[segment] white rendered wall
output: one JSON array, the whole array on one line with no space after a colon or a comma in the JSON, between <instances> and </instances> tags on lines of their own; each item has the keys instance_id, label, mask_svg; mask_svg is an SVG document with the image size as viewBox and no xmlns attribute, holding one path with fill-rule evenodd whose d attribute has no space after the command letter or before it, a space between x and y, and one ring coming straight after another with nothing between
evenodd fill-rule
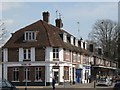
<instances>
[{"instance_id":1,"label":"white rendered wall","mask_svg":"<svg viewBox=\"0 0 120 90\"><path fill-rule=\"evenodd\" d=\"M22 62L23 60L23 48L19 48L19 62Z\"/></svg>"},{"instance_id":2,"label":"white rendered wall","mask_svg":"<svg viewBox=\"0 0 120 90\"><path fill-rule=\"evenodd\" d=\"M31 49L31 61L35 61L35 48L33 46Z\"/></svg>"},{"instance_id":3,"label":"white rendered wall","mask_svg":"<svg viewBox=\"0 0 120 90\"><path fill-rule=\"evenodd\" d=\"M63 61L63 56L64 52L63 48L59 48L59 61Z\"/></svg>"},{"instance_id":4,"label":"white rendered wall","mask_svg":"<svg viewBox=\"0 0 120 90\"><path fill-rule=\"evenodd\" d=\"M48 61L52 61L53 59L53 50L52 49L54 48L50 47L47 47L45 50L45 60Z\"/></svg>"},{"instance_id":5,"label":"white rendered wall","mask_svg":"<svg viewBox=\"0 0 120 90\"><path fill-rule=\"evenodd\" d=\"M63 78L64 74L64 66L62 65L60 65L59 74L59 79L60 81L58 82L64 82Z\"/></svg>"},{"instance_id":6,"label":"white rendered wall","mask_svg":"<svg viewBox=\"0 0 120 90\"><path fill-rule=\"evenodd\" d=\"M82 83L85 83L85 67L83 67L82 74Z\"/></svg>"},{"instance_id":7,"label":"white rendered wall","mask_svg":"<svg viewBox=\"0 0 120 90\"><path fill-rule=\"evenodd\" d=\"M52 66L48 64L47 63L45 67L45 71L46 75L45 73L46 82L52 82L53 73L52 72Z\"/></svg>"},{"instance_id":8,"label":"white rendered wall","mask_svg":"<svg viewBox=\"0 0 120 90\"><path fill-rule=\"evenodd\" d=\"M4 49L3 50L3 61L6 62L8 61L8 49L6 48Z\"/></svg>"},{"instance_id":9,"label":"white rendered wall","mask_svg":"<svg viewBox=\"0 0 120 90\"><path fill-rule=\"evenodd\" d=\"M3 75L4 73L3 78L7 79L7 64L6 66L5 62L8 62L8 49L6 48L4 49L3 50L3 63L4 61L3 68Z\"/></svg>"},{"instance_id":10,"label":"white rendered wall","mask_svg":"<svg viewBox=\"0 0 120 90\"><path fill-rule=\"evenodd\" d=\"M3 64L3 71L4 75L3 73L3 78L7 79L7 65L5 64Z\"/></svg>"}]
</instances>

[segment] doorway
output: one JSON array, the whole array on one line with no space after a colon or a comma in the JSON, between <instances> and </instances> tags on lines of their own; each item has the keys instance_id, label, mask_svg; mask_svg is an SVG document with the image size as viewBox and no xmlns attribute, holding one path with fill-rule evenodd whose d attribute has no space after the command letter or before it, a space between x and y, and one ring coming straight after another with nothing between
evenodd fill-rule
<instances>
[{"instance_id":1,"label":"doorway","mask_svg":"<svg viewBox=\"0 0 120 90\"><path fill-rule=\"evenodd\" d=\"M57 85L59 82L59 69L53 69L53 77L55 78L56 82Z\"/></svg>"}]
</instances>

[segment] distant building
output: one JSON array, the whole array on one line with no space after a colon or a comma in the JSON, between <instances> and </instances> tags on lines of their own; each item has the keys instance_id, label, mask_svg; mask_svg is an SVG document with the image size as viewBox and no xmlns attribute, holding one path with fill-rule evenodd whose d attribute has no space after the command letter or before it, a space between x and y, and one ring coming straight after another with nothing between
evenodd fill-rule
<instances>
[{"instance_id":1,"label":"distant building","mask_svg":"<svg viewBox=\"0 0 120 90\"><path fill-rule=\"evenodd\" d=\"M111 77L118 75L117 74L116 69L117 71L118 66L118 62L114 60L111 60L111 59L104 56L103 55L102 50L103 49L97 46L97 49L95 43L91 42L89 42L88 47L90 48L88 48L91 53L91 62L90 60L91 64L91 75L93 79L99 78L96 76L102 77L106 77L104 76Z\"/></svg>"}]
</instances>

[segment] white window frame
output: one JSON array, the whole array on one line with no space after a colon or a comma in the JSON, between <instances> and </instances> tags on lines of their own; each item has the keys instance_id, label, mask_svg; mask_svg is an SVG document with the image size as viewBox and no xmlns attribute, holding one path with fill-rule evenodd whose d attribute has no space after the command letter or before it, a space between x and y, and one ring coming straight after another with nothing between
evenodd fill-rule
<instances>
[{"instance_id":1,"label":"white window frame","mask_svg":"<svg viewBox=\"0 0 120 90\"><path fill-rule=\"evenodd\" d=\"M18 82L19 81L19 69L18 68L13 68L13 81L17 81ZM18 76L16 75L18 73ZM18 77L18 80L17 80ZM15 75L14 75L15 74ZM15 76L15 77L14 77Z\"/></svg>"},{"instance_id":2,"label":"white window frame","mask_svg":"<svg viewBox=\"0 0 120 90\"><path fill-rule=\"evenodd\" d=\"M80 62L81 61L81 57L79 53L78 56L78 60L76 61Z\"/></svg>"},{"instance_id":3,"label":"white window frame","mask_svg":"<svg viewBox=\"0 0 120 90\"><path fill-rule=\"evenodd\" d=\"M75 37L71 36L71 40L70 41L73 46L74 44L74 38Z\"/></svg>"},{"instance_id":4,"label":"white window frame","mask_svg":"<svg viewBox=\"0 0 120 90\"><path fill-rule=\"evenodd\" d=\"M73 53L73 61L76 61L76 53Z\"/></svg>"},{"instance_id":5,"label":"white window frame","mask_svg":"<svg viewBox=\"0 0 120 90\"><path fill-rule=\"evenodd\" d=\"M24 40L27 41L32 41L36 40L36 31L26 31L24 34Z\"/></svg>"},{"instance_id":6,"label":"white window frame","mask_svg":"<svg viewBox=\"0 0 120 90\"><path fill-rule=\"evenodd\" d=\"M63 35L63 41L67 43L67 34L65 32Z\"/></svg>"},{"instance_id":7,"label":"white window frame","mask_svg":"<svg viewBox=\"0 0 120 90\"><path fill-rule=\"evenodd\" d=\"M85 64L89 65L90 64L89 59L89 57L85 55L83 57L83 64Z\"/></svg>"},{"instance_id":8,"label":"white window frame","mask_svg":"<svg viewBox=\"0 0 120 90\"><path fill-rule=\"evenodd\" d=\"M42 78L41 80L42 74L42 68L40 67L36 67L35 70L35 81L36 81L42 82ZM40 73L39 72L41 72L41 76Z\"/></svg>"},{"instance_id":9,"label":"white window frame","mask_svg":"<svg viewBox=\"0 0 120 90\"><path fill-rule=\"evenodd\" d=\"M29 83L30 79L30 68L26 67L24 69L24 81L28 81ZM27 72L27 76L26 78L26 74ZM26 70L27 70L27 71L26 72Z\"/></svg>"},{"instance_id":10,"label":"white window frame","mask_svg":"<svg viewBox=\"0 0 120 90\"><path fill-rule=\"evenodd\" d=\"M70 53L67 49L65 53L66 55L66 60L69 61L70 61Z\"/></svg>"},{"instance_id":11,"label":"white window frame","mask_svg":"<svg viewBox=\"0 0 120 90\"><path fill-rule=\"evenodd\" d=\"M59 59L59 48L53 48L53 59ZM55 57L54 56L55 53ZM58 58L57 56L58 54ZM54 51L55 49L55 52ZM57 53L57 51L58 51L58 52Z\"/></svg>"},{"instance_id":12,"label":"white window frame","mask_svg":"<svg viewBox=\"0 0 120 90\"><path fill-rule=\"evenodd\" d=\"M78 47L78 39L75 39L75 46Z\"/></svg>"},{"instance_id":13,"label":"white window frame","mask_svg":"<svg viewBox=\"0 0 120 90\"><path fill-rule=\"evenodd\" d=\"M26 60L31 60L31 49L23 49L23 59ZM26 58L25 59L25 57L26 57Z\"/></svg>"}]
</instances>

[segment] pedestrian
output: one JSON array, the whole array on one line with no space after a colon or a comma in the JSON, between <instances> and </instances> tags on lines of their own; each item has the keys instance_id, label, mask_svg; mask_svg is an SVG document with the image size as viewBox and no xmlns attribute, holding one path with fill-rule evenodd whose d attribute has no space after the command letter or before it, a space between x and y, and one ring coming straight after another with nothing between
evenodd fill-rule
<instances>
[{"instance_id":1,"label":"pedestrian","mask_svg":"<svg viewBox=\"0 0 120 90\"><path fill-rule=\"evenodd\" d=\"M52 86L53 90L55 89L55 84L56 82L54 76L52 79Z\"/></svg>"},{"instance_id":2,"label":"pedestrian","mask_svg":"<svg viewBox=\"0 0 120 90\"><path fill-rule=\"evenodd\" d=\"M91 83L91 75L89 75L88 80L89 78L89 83Z\"/></svg>"}]
</instances>

